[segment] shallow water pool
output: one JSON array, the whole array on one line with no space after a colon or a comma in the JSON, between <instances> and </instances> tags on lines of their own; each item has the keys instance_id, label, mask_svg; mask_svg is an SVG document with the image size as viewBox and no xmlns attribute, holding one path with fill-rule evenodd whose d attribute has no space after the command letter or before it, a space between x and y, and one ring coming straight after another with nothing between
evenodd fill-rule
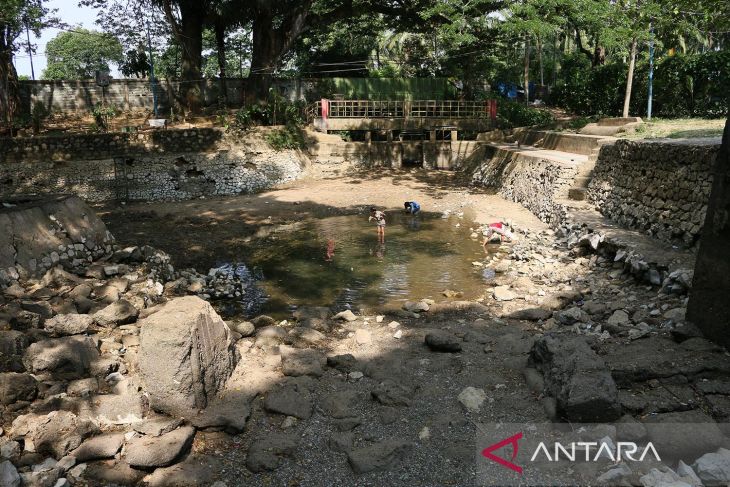
<instances>
[{"instance_id":1,"label":"shallow water pool","mask_svg":"<svg viewBox=\"0 0 730 487\"><path fill-rule=\"evenodd\" d=\"M243 304L245 315L261 313L284 317L298 306L327 306L337 310L348 308L376 311L385 307L402 305L403 301L429 298L444 300L443 291L450 290L462 293L461 299L476 298L483 293L485 284L495 276L491 269L474 266L472 261L482 261L486 256L479 240L470 238L472 225L465 219L389 213L384 243L379 243L375 226L363 215L331 217L306 221L263 230L243 248L240 258L256 281L246 294ZM499 252L497 245L491 245L489 253Z\"/></svg>"}]
</instances>

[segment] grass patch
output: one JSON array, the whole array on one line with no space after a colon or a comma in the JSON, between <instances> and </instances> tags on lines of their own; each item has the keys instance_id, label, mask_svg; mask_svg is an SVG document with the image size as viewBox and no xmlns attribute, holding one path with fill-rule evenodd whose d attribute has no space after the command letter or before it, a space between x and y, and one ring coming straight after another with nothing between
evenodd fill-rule
<instances>
[{"instance_id":1,"label":"grass patch","mask_svg":"<svg viewBox=\"0 0 730 487\"><path fill-rule=\"evenodd\" d=\"M616 135L619 137L630 139L678 138L687 138L718 137L722 135L725 123L725 119L710 119L689 118L685 119L654 119L644 123L631 132Z\"/></svg>"}]
</instances>

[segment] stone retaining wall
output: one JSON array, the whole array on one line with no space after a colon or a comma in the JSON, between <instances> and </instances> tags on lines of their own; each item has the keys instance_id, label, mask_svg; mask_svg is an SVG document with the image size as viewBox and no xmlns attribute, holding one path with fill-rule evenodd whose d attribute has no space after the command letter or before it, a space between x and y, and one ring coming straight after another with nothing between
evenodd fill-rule
<instances>
[{"instance_id":1,"label":"stone retaining wall","mask_svg":"<svg viewBox=\"0 0 730 487\"><path fill-rule=\"evenodd\" d=\"M684 141L675 141L664 139L657 141L638 141L620 140L602 147L589 185L588 198L602 214L625 227L641 230L664 241L680 241L691 247L698 239L703 225L712 182L712 165L720 144L718 139L696 139Z\"/></svg>"},{"instance_id":2,"label":"stone retaining wall","mask_svg":"<svg viewBox=\"0 0 730 487\"><path fill-rule=\"evenodd\" d=\"M484 150L484 157L464 169L472 173L472 182L497 189L499 195L508 200L520 203L543 221L554 226L561 223L564 219L565 207L558 201L567 197L567 191L572 185L578 169L575 164L563 164L556 161L485 145Z\"/></svg>"},{"instance_id":3,"label":"stone retaining wall","mask_svg":"<svg viewBox=\"0 0 730 487\"><path fill-rule=\"evenodd\" d=\"M39 137L0 138L0 164L57 161L98 160L104 158L145 154L157 154L169 152L201 152L215 150L225 134L222 130L211 128L199 128L197 129L167 130L156 130L137 133L117 133L85 134Z\"/></svg>"},{"instance_id":4,"label":"stone retaining wall","mask_svg":"<svg viewBox=\"0 0 730 487\"><path fill-rule=\"evenodd\" d=\"M71 269L84 267L93 260L111 252L114 239L94 211L74 195L12 198L1 198L0 217L0 226L3 230L0 234L0 285L23 277L43 275L50 268L58 264Z\"/></svg>"},{"instance_id":5,"label":"stone retaining wall","mask_svg":"<svg viewBox=\"0 0 730 487\"><path fill-rule=\"evenodd\" d=\"M125 200L180 200L211 196L256 192L300 177L304 170L306 159L296 151L274 151L254 132L247 134L244 140L223 139L222 132L214 129L173 130L139 134L111 134L3 140L0 144L13 145L17 150L0 165L0 197L20 194L39 193L73 192L88 201Z\"/></svg>"}]
</instances>

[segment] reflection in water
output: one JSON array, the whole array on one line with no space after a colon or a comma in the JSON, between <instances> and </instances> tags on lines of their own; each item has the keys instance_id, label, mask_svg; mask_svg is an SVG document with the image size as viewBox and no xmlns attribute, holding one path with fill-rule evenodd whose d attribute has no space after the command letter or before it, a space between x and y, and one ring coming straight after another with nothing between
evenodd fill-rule
<instances>
[{"instance_id":1,"label":"reflection in water","mask_svg":"<svg viewBox=\"0 0 730 487\"><path fill-rule=\"evenodd\" d=\"M344 216L301 222L289 231L274 231L253 240L242 250L240 260L247 263L245 270L238 267L233 272L248 273L257 283L248 287L244 300L246 315L263 312L284 317L292 307L301 305L330 306L336 309L365 307L399 303L407 299L438 298L445 289L461 291L467 299L482 294L485 282L493 277L470 263L475 260L483 260L484 254L480 242L470 239L468 225L454 217L447 219L433 218L423 215L415 216L388 213L388 244L379 244L377 235L367 221L367 216Z\"/></svg>"}]
</instances>

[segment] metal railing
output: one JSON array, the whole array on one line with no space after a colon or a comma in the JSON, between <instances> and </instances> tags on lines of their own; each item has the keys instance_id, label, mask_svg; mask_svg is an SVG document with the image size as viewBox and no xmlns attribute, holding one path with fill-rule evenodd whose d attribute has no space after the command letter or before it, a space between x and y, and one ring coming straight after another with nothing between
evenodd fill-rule
<instances>
[{"instance_id":1,"label":"metal railing","mask_svg":"<svg viewBox=\"0 0 730 487\"><path fill-rule=\"evenodd\" d=\"M489 101L426 100L398 101L356 100L326 100L326 118L437 118L460 119L488 118L490 116ZM307 106L307 118L311 121L316 118L322 118L322 100Z\"/></svg>"}]
</instances>

